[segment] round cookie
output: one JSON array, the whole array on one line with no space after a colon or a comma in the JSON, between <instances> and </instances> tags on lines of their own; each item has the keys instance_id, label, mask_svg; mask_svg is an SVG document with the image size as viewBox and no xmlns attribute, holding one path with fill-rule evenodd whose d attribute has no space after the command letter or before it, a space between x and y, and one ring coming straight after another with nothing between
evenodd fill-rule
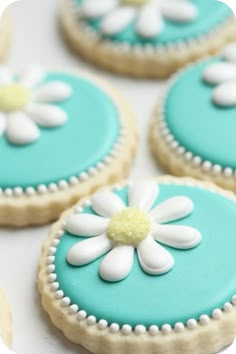
<instances>
[{"instance_id":1,"label":"round cookie","mask_svg":"<svg viewBox=\"0 0 236 354\"><path fill-rule=\"evenodd\" d=\"M11 21L10 16L8 11L5 11L3 16L0 17L0 63L2 63L6 58L8 54L11 40L12 33L11 26Z\"/></svg>"},{"instance_id":2,"label":"round cookie","mask_svg":"<svg viewBox=\"0 0 236 354\"><path fill-rule=\"evenodd\" d=\"M60 19L63 34L70 46L84 58L105 69L121 74L139 77L165 78L187 63L210 54L216 53L227 42L236 38L236 31L235 20L230 9L224 4L216 1L194 0L99 0L61 0Z\"/></svg>"},{"instance_id":3,"label":"round cookie","mask_svg":"<svg viewBox=\"0 0 236 354\"><path fill-rule=\"evenodd\" d=\"M0 350L2 353L1 349L6 347L5 346L5 345L9 346L11 345L12 335L12 321L10 308L8 304L4 295L3 291L0 289Z\"/></svg>"},{"instance_id":4,"label":"round cookie","mask_svg":"<svg viewBox=\"0 0 236 354\"><path fill-rule=\"evenodd\" d=\"M212 58L189 67L178 74L172 79L164 95L160 97L153 117L150 132L152 149L156 159L162 163L172 173L179 176L189 175L196 178L210 180L225 188L236 191L236 160L235 156L236 144L235 135L236 123L235 119L236 109L235 83L236 75L236 44L230 44L224 50L221 57Z\"/></svg>"},{"instance_id":5,"label":"round cookie","mask_svg":"<svg viewBox=\"0 0 236 354\"><path fill-rule=\"evenodd\" d=\"M126 102L114 89L104 82L87 74L83 73L61 70L47 71L37 68L32 69L21 75L14 76L7 68L1 67L0 72L0 161L1 168L0 179L0 224L19 226L34 224L43 224L57 218L62 211L80 198L90 193L99 187L116 181L127 175L136 148L137 133L134 118Z\"/></svg>"},{"instance_id":6,"label":"round cookie","mask_svg":"<svg viewBox=\"0 0 236 354\"><path fill-rule=\"evenodd\" d=\"M215 353L233 341L236 331L236 314L235 234L236 200L234 195L210 183L202 182L187 178L164 177L132 183L128 182L99 191L89 198L83 200L72 209L66 211L52 228L48 239L44 244L40 262L39 287L42 297L42 303L55 326L62 330L70 340L83 346L93 353L104 354L141 354L145 353L172 354L208 354Z\"/></svg>"}]
</instances>

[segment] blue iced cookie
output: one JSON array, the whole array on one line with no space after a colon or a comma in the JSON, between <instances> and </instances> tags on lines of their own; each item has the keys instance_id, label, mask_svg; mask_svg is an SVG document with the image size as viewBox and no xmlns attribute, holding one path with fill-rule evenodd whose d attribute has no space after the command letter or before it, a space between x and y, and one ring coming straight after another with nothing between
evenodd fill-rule
<instances>
[{"instance_id":1,"label":"blue iced cookie","mask_svg":"<svg viewBox=\"0 0 236 354\"><path fill-rule=\"evenodd\" d=\"M132 353L180 353L209 354L217 352L234 339L236 322L235 315L236 294L235 251L236 244L235 233L236 200L234 195L213 185L186 178L161 177L157 180L150 180L120 185L99 191L64 214L54 226L45 244L40 263L39 285L43 304L55 324L72 341L82 345L93 353Z\"/></svg>"},{"instance_id":2,"label":"blue iced cookie","mask_svg":"<svg viewBox=\"0 0 236 354\"><path fill-rule=\"evenodd\" d=\"M141 77L155 77L164 78L189 62L217 51L228 41L236 38L235 21L231 11L224 3L213 0L208 1L200 0L99 0L61 0L61 21L63 32L71 47L84 57L98 65L118 73Z\"/></svg>"},{"instance_id":3,"label":"blue iced cookie","mask_svg":"<svg viewBox=\"0 0 236 354\"><path fill-rule=\"evenodd\" d=\"M236 191L236 181L235 177L236 165L236 144L235 135L236 123L235 119L236 113L236 88L235 84L236 74L236 44L230 44L225 48L220 57L212 58L189 67L173 78L164 96L158 101L158 108L154 115L151 134L153 151L159 160L175 174L180 175L190 175L195 177L214 181L224 187Z\"/></svg>"},{"instance_id":4,"label":"blue iced cookie","mask_svg":"<svg viewBox=\"0 0 236 354\"><path fill-rule=\"evenodd\" d=\"M44 223L56 218L62 210L80 197L85 195L100 186L118 179L127 174L134 153L136 140L136 128L132 114L123 99L108 85L92 77L81 73L61 71L46 71L39 69L33 69L22 75L12 74L7 68L1 67L0 72L0 163L1 167L0 180L0 224L15 225L25 225L39 223Z\"/></svg>"}]
</instances>

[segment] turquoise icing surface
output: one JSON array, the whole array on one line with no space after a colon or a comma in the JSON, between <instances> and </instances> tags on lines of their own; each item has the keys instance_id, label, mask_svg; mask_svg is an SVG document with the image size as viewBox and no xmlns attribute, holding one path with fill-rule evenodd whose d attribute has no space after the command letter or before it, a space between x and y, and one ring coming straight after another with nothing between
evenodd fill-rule
<instances>
[{"instance_id":1,"label":"turquoise icing surface","mask_svg":"<svg viewBox=\"0 0 236 354\"><path fill-rule=\"evenodd\" d=\"M236 291L235 253L236 249L236 205L231 201L221 196L202 189L184 186L172 185L160 185L160 195L155 205L173 196L182 195L190 197L194 204L194 211L191 216L173 223L180 225L189 225L198 229L202 234L203 240L197 248L190 250L178 250L164 246L175 258L175 266L171 272L161 276L154 276L148 275L141 270L136 254L134 265L130 275L124 280L118 283L107 283L100 278L98 272L99 266L103 257L88 265L81 267L74 267L69 265L66 260L66 256L71 246L84 238L78 237L65 233L58 246L55 260L57 279L65 295L70 297L73 304L77 304L90 315L95 315L97 319L105 319L112 323L137 325L142 324L149 326L153 324L162 325L166 323L173 325L179 321L185 322L192 317L198 319L201 314L210 314L216 308L221 308L225 302L230 301L232 296ZM127 190L123 190L116 193L127 203ZM84 211L92 213L91 209L88 208Z\"/></svg>"},{"instance_id":2,"label":"turquoise icing surface","mask_svg":"<svg viewBox=\"0 0 236 354\"><path fill-rule=\"evenodd\" d=\"M177 141L189 151L205 160L210 161L215 164L219 164L224 167L230 167L236 170L236 141L235 137L236 125L236 106L224 108L215 105L212 99L213 90L215 87L208 84L203 81L202 76L205 67L215 61L221 59L211 59L192 67L182 74L172 86L168 94L165 107L165 115L168 126Z\"/></svg>"},{"instance_id":3,"label":"turquoise icing surface","mask_svg":"<svg viewBox=\"0 0 236 354\"><path fill-rule=\"evenodd\" d=\"M45 82L59 80L69 84L73 88L73 93L71 97L63 102L55 104L62 108L68 115L68 120L65 125L58 128L40 128L41 134L40 139L33 144L22 146L9 144L5 136L0 138L0 164L1 168L0 179L0 187L4 188L11 187L11 188L19 186L24 187L30 186L35 187L40 184L47 184L68 178L81 172L87 171L89 167L94 166L106 156L111 150L115 142L119 135L120 127L118 113L111 99L99 88L92 83L86 80L73 75L61 73L49 73Z\"/></svg>"},{"instance_id":4,"label":"turquoise icing surface","mask_svg":"<svg viewBox=\"0 0 236 354\"><path fill-rule=\"evenodd\" d=\"M127 42L131 44L140 44L151 43L156 45L179 41L180 40L185 40L206 34L232 14L231 10L224 4L213 0L194 0L193 3L198 7L198 17L190 23L175 23L164 19L164 28L161 34L151 39L144 39L137 35L135 29L135 22L130 25L124 30L118 34L109 38L116 42ZM101 19L91 20L85 20L88 25L98 32L100 32L101 23ZM79 5L86 0L75 0Z\"/></svg>"}]
</instances>

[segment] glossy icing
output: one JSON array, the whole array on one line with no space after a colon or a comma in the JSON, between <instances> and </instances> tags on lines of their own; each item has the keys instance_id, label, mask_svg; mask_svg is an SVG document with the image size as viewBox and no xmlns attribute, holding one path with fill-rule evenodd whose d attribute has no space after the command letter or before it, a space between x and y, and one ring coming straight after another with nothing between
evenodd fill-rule
<instances>
[{"instance_id":1,"label":"glossy icing","mask_svg":"<svg viewBox=\"0 0 236 354\"><path fill-rule=\"evenodd\" d=\"M2 66L0 69L0 138L4 133L10 143L18 145L24 145L36 142L40 137L40 130L38 126L49 128L53 128L61 126L65 124L68 117L66 113L62 109L55 105L55 102L63 102L71 96L72 92L70 85L64 83L58 80L43 84L46 74L45 70L33 68L24 74L16 77L14 73L11 73L7 67Z\"/></svg>"},{"instance_id":2,"label":"glossy icing","mask_svg":"<svg viewBox=\"0 0 236 354\"><path fill-rule=\"evenodd\" d=\"M213 63L206 67L203 73L203 78L206 82L217 86L213 91L212 99L215 104L222 107L229 107L236 106L236 43L232 43L226 46L222 54L224 61Z\"/></svg>"},{"instance_id":3,"label":"glossy icing","mask_svg":"<svg viewBox=\"0 0 236 354\"><path fill-rule=\"evenodd\" d=\"M108 33L110 34L103 35L104 38L108 38L115 42L125 42L131 44L140 44L151 43L157 45L165 44L188 39L204 35L224 21L233 13L231 11L225 4L214 1L197 0L189 2L197 8L197 15L192 16L192 20L180 22L181 15L183 16L184 10L179 15L179 21L175 22L170 17L167 21L167 16L160 22L158 27L149 26L153 21L149 21L144 30L143 21L139 25L143 35L141 36L136 33L136 24L134 20L129 24L131 20L135 15L128 11L122 19L127 21L127 27L116 35L113 30ZM87 19L85 20L88 25L97 32L101 34L102 23L101 18ZM85 0L75 0L77 5L83 5ZM110 6L114 6L112 2ZM153 15L153 11L151 11L152 17ZM154 37L153 33L157 33ZM116 30L117 28L117 22L116 24Z\"/></svg>"},{"instance_id":4,"label":"glossy icing","mask_svg":"<svg viewBox=\"0 0 236 354\"><path fill-rule=\"evenodd\" d=\"M236 112L236 106L226 107L224 108L216 105L211 98L215 87L205 82L202 77L205 69L215 63L220 63L222 59L216 58L199 63L183 72L171 86L165 104L165 118L170 132L179 143L183 147L194 155L199 157L203 160L224 168L236 169L236 163L235 154L236 144L235 136L236 122L235 118Z\"/></svg>"},{"instance_id":5,"label":"glossy icing","mask_svg":"<svg viewBox=\"0 0 236 354\"><path fill-rule=\"evenodd\" d=\"M59 72L52 72L47 74L43 82L47 88L52 82L59 81L70 86L72 90L72 94L69 99L62 102L54 102L54 105L64 111L68 118L67 122L63 126L54 128L40 127L40 139L34 144L20 146L10 144L4 134L0 139L0 163L1 167L0 182L0 188L29 187L36 187L41 184L46 185L68 179L72 176L76 176L82 172L86 172L90 167L94 166L105 158L112 149L120 134L120 120L119 114L112 100L105 92L90 81L72 74ZM42 96L46 92L40 92Z\"/></svg>"},{"instance_id":6,"label":"glossy icing","mask_svg":"<svg viewBox=\"0 0 236 354\"><path fill-rule=\"evenodd\" d=\"M111 284L104 281L99 277L98 272L101 258L83 267L74 267L69 265L66 260L66 256L71 247L78 242L78 237L65 233L61 238L55 254L55 265L52 269L56 274L62 296L70 298L71 304L79 305L81 311L80 316L86 315L81 312L87 311L88 316L93 315L99 320L104 319L110 323L116 323L120 325L130 324L123 329L129 331L134 327L141 324L147 327L152 326L152 332L156 332L155 325L159 326L165 325L162 330L168 332L176 323L189 321L188 327L195 326L197 320L201 316L201 323L207 323L213 312L215 317L221 316L221 312L214 309L222 309L236 292L236 278L234 270L235 261L234 246L236 242L234 232L236 213L236 204L222 196L200 188L176 185L167 185L161 184L159 196L154 205L161 203L170 198L183 195L191 199L194 205L194 212L183 220L175 221L175 226L184 225L198 228L203 236L202 242L199 247L186 251L165 247L176 260L176 264L172 271L162 276L154 277L143 272L138 262L137 253L134 254L134 264L130 276L121 282ZM115 192L127 203L127 189ZM86 207L85 212L93 214L90 207ZM222 256L227 253L227 257Z\"/></svg>"},{"instance_id":7,"label":"glossy icing","mask_svg":"<svg viewBox=\"0 0 236 354\"><path fill-rule=\"evenodd\" d=\"M136 183L128 187L128 201L127 205L114 193L107 191L101 191L92 196L91 209L99 215L93 215L84 213L72 214L68 219L66 225L66 230L76 236L80 236L89 237L89 239L79 242L70 249L67 256L68 263L74 266L86 265L107 253L102 261L99 269L99 273L103 280L113 282L120 281L126 278L132 270L134 251L137 248L138 259L143 270L147 273L153 275L161 275L170 271L174 266L174 259L170 253L159 244L159 240L163 244L172 247L184 250L190 249L196 247L201 241L202 236L197 229L184 226L163 225L161 224L185 218L193 212L194 207L192 201L188 198L184 196L178 196L168 199L156 207L152 207L159 193L156 182L148 181Z\"/></svg>"}]
</instances>

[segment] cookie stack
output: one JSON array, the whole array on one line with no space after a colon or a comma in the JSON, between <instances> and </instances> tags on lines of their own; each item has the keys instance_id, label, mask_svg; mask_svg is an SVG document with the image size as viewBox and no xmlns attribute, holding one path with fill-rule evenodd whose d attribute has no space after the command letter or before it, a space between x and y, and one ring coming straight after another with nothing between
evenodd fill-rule
<instances>
[{"instance_id":1,"label":"cookie stack","mask_svg":"<svg viewBox=\"0 0 236 354\"><path fill-rule=\"evenodd\" d=\"M134 78L170 79L159 94L152 115L150 129L150 145L155 160L173 175L144 179L140 171L139 179L131 182L128 178L138 145L138 127L131 106L112 84L94 74L92 67L87 73L77 68L57 69L30 68L22 73L13 72L4 66L0 67L0 159L2 167L0 175L0 226L17 227L40 225L55 221L44 244L39 264L38 286L42 297L42 304L55 326L59 328L69 340L84 347L92 353L105 354L214 354L232 343L236 334L236 275L235 271L236 229L236 160L235 156L236 144L236 43L236 22L231 10L223 3L209 0L60 0L60 30L70 48L83 59L103 69ZM10 322L8 308L4 305L0 315L5 318L0 335L5 344L9 344Z\"/></svg>"}]
</instances>

